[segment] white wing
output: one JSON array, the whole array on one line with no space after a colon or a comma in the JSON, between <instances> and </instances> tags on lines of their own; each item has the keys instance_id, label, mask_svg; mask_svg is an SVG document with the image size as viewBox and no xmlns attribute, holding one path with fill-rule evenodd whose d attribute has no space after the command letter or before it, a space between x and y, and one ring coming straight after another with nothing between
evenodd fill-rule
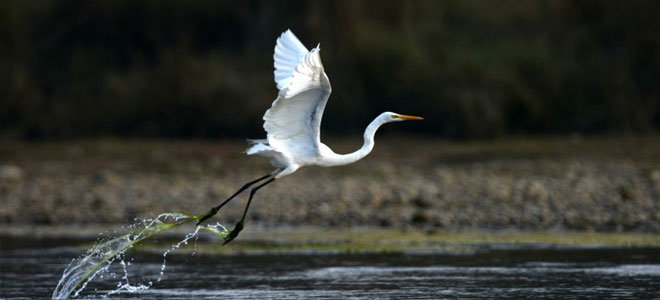
<instances>
[{"instance_id":1,"label":"white wing","mask_svg":"<svg viewBox=\"0 0 660 300\"><path fill-rule=\"evenodd\" d=\"M295 69L309 51L305 47L290 30L287 30L278 38L274 52L274 65L275 69L274 74L278 89L281 90L288 87Z\"/></svg>"},{"instance_id":2,"label":"white wing","mask_svg":"<svg viewBox=\"0 0 660 300\"><path fill-rule=\"evenodd\" d=\"M264 115L264 128L267 132L268 144L279 151L285 152L298 158L309 157L314 157L319 154L320 132L320 124L324 108L331 91L330 83L324 71L320 58L318 47L308 51L289 29L278 38L274 54L275 80L280 91L278 97Z\"/></svg>"}]
</instances>

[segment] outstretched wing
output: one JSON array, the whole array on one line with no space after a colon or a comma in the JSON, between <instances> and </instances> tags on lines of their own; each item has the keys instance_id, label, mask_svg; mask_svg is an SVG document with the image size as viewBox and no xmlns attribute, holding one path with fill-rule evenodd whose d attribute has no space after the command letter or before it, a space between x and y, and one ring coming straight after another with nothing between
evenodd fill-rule
<instances>
[{"instance_id":1,"label":"outstretched wing","mask_svg":"<svg viewBox=\"0 0 660 300\"><path fill-rule=\"evenodd\" d=\"M305 156L312 157L317 156L319 152L320 136L320 124L325 105L331 92L330 84L322 65L318 47L308 51L289 29L278 38L274 55L275 79L279 92L278 97L264 115L263 119L269 145L277 150L296 155L301 158Z\"/></svg>"}]
</instances>

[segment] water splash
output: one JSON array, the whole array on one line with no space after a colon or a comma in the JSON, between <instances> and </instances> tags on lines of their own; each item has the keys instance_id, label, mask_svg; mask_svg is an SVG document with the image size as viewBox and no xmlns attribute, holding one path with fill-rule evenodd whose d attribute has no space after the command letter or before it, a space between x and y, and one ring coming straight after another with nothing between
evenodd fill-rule
<instances>
[{"instance_id":1,"label":"water splash","mask_svg":"<svg viewBox=\"0 0 660 300\"><path fill-rule=\"evenodd\" d=\"M134 292L148 289L154 284L151 280L148 285L142 284L132 285L129 280L128 276L129 272L128 271L128 267L132 264L129 262L125 262L124 257L125 252L118 255L119 260L122 267L123 273L124 274L121 279L117 284L117 288L114 290L109 292L104 296L109 296L115 294L121 293L123 291Z\"/></svg>"},{"instance_id":2,"label":"water splash","mask_svg":"<svg viewBox=\"0 0 660 300\"><path fill-rule=\"evenodd\" d=\"M197 227L195 231L187 234L184 238L184 239L174 245L163 253L163 264L162 262L160 274L157 280L159 283L162 279L166 266L166 262L167 256L170 252L179 248L180 246L188 243L188 241L194 237L196 237L201 227Z\"/></svg>"},{"instance_id":3,"label":"water splash","mask_svg":"<svg viewBox=\"0 0 660 300\"><path fill-rule=\"evenodd\" d=\"M175 213L164 213L153 219L148 219L143 221L144 228L132 232L95 245L80 257L73 259L63 273L63 275L53 293L52 299L66 299L78 296L94 278L106 272L115 261L119 260L124 272L122 279L118 284L116 290L110 292L109 295L124 291L133 292L148 289L154 284L151 280L148 285L142 284L132 285L128 279L128 265L123 258L125 252L136 244L148 238L170 229L198 220L199 217L177 212ZM163 262L157 282L161 280L164 274L167 254L185 244L192 238L197 236L200 228L214 233L223 238L228 235L228 231L223 225L215 225L197 226L194 232L189 233L179 242L174 245L163 254Z\"/></svg>"}]
</instances>

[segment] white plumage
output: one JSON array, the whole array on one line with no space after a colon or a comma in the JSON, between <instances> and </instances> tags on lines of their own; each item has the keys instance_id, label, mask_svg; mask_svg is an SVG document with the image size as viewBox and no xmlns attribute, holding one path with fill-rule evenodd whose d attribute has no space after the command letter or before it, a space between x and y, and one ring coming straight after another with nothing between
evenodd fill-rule
<instances>
[{"instance_id":1,"label":"white plumage","mask_svg":"<svg viewBox=\"0 0 660 300\"><path fill-rule=\"evenodd\" d=\"M267 110L263 118L267 136L267 140L257 140L252 147L248 149L247 154L263 156L279 169L272 173L277 178L290 174L302 166L311 165L331 166L351 163L367 155L373 147L373 136L380 125L388 122L422 118L408 116L387 112L382 114L373 121L365 132L365 144L361 149L353 153L345 155L336 154L320 141L320 127L323 111L331 92L331 86L320 59L320 50L318 46L310 51L306 48L291 31L287 29L277 40L274 52L275 81L279 90L278 97L273 103L271 108Z\"/></svg>"},{"instance_id":2,"label":"white plumage","mask_svg":"<svg viewBox=\"0 0 660 300\"><path fill-rule=\"evenodd\" d=\"M389 122L408 120L419 120L423 118L386 112L382 113L370 123L364 133L364 145L358 150L349 154L337 154L320 141L320 125L324 109L331 92L331 86L320 59L320 50L318 46L309 52L291 31L287 30L278 38L274 52L275 81L279 90L278 96L263 116L264 126L268 138L259 140L248 140L252 145L247 151L247 155L257 155L267 158L277 169L270 174L247 183L226 200L198 218L198 225L214 215L226 204L243 191L259 182L263 182L251 190L242 218L225 238L225 243L232 241L242 229L249 206L256 191L278 178L293 173L300 167L309 165L334 166L352 163L364 157L373 149L375 132L382 125Z\"/></svg>"}]
</instances>

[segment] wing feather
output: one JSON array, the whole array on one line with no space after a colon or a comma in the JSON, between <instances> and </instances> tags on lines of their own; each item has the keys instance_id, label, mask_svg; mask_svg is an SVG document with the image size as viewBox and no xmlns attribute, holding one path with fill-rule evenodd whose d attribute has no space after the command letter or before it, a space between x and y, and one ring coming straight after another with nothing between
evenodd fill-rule
<instances>
[{"instance_id":1,"label":"wing feather","mask_svg":"<svg viewBox=\"0 0 660 300\"><path fill-rule=\"evenodd\" d=\"M287 87L291 77L296 67L303 58L309 51L305 47L290 30L287 30L278 38L274 52L275 81L279 90Z\"/></svg>"},{"instance_id":2,"label":"wing feather","mask_svg":"<svg viewBox=\"0 0 660 300\"><path fill-rule=\"evenodd\" d=\"M319 152L320 134L320 124L324 108L331 91L330 83L324 71L320 56L320 51L318 47L308 51L289 29L278 38L274 53L275 79L280 91L278 97L264 115L264 128L267 133L268 144L279 151L295 154L297 158L317 156Z\"/></svg>"}]
</instances>

